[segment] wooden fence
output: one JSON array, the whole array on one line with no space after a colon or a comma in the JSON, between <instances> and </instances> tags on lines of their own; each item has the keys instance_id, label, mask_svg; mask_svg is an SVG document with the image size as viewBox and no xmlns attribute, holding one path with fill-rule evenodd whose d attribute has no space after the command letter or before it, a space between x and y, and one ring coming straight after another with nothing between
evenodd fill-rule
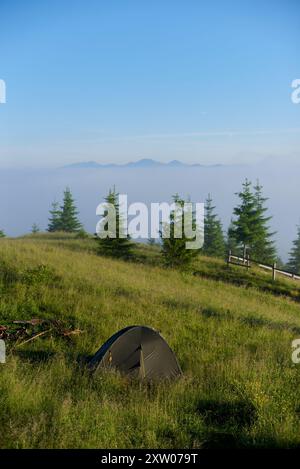
<instances>
[{"instance_id":1,"label":"wooden fence","mask_svg":"<svg viewBox=\"0 0 300 469\"><path fill-rule=\"evenodd\" d=\"M252 264L254 264L261 268L272 272L272 277L274 281L276 278L276 274L278 273L288 277L296 280L300 280L300 275L296 274L293 272L286 271L278 268L277 267L276 263L270 264L264 264L258 261L252 259L251 260L248 253L245 257L234 256L230 250L228 254L227 265L232 264L237 266L244 267L248 270Z\"/></svg>"}]
</instances>

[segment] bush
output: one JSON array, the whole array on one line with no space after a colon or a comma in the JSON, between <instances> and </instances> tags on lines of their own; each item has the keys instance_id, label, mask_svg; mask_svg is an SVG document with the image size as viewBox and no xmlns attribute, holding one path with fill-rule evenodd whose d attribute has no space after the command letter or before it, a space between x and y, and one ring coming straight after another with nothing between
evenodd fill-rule
<instances>
[{"instance_id":1,"label":"bush","mask_svg":"<svg viewBox=\"0 0 300 469\"><path fill-rule=\"evenodd\" d=\"M76 239L85 239L89 238L89 234L83 229L82 229L78 231L75 236Z\"/></svg>"}]
</instances>

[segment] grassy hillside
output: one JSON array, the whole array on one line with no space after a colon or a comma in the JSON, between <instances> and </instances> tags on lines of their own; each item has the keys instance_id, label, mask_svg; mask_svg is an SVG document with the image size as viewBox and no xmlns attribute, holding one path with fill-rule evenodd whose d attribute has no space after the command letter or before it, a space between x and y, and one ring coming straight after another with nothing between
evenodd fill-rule
<instances>
[{"instance_id":1,"label":"grassy hillside","mask_svg":"<svg viewBox=\"0 0 300 469\"><path fill-rule=\"evenodd\" d=\"M171 447L300 447L300 366L291 362L291 340L300 337L299 285L295 282L280 280L274 285L267 274L256 271L246 273L242 268L227 268L222 261L199 258L196 275L168 270L159 265L159 256L155 249L141 247L137 249L137 261L128 263L96 256L93 240L55 239L38 236L25 239L0 241L0 325L7 321L37 318L63 320L67 325L85 331L72 339L47 335L19 347L9 348L7 363L0 366L0 447L18 448ZM183 378L175 382L149 386L129 381L116 373L106 372L91 377L86 368L86 361L110 335L119 329L132 324L145 324L159 330L174 350L184 373Z\"/></svg>"}]
</instances>

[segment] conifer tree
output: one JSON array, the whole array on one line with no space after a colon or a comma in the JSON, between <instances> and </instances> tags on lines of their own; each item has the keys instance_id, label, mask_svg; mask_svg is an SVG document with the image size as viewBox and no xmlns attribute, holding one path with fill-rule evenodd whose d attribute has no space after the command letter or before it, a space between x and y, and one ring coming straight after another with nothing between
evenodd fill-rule
<instances>
[{"instance_id":1,"label":"conifer tree","mask_svg":"<svg viewBox=\"0 0 300 469\"><path fill-rule=\"evenodd\" d=\"M64 192L63 204L60 209L60 214L58 220L58 225L60 230L66 232L72 233L73 232L77 232L82 229L82 225L78 219L78 214L73 197L69 188L66 188Z\"/></svg>"},{"instance_id":2,"label":"conifer tree","mask_svg":"<svg viewBox=\"0 0 300 469\"><path fill-rule=\"evenodd\" d=\"M239 245L236 239L235 234L235 229L232 218L231 220L227 231L226 244L226 248L227 252L231 251L230 252L235 255L240 255L241 253L241 245Z\"/></svg>"},{"instance_id":3,"label":"conifer tree","mask_svg":"<svg viewBox=\"0 0 300 469\"><path fill-rule=\"evenodd\" d=\"M183 214L181 216L178 210L171 210L169 223L162 227L162 229L160 233L162 241L162 253L166 267L173 267L188 268L191 264L197 254L198 256L199 250L195 249L187 249L186 243L192 239L187 238L184 232L185 214L184 210L182 210ZM175 204L183 209L184 204L184 200L180 198L178 194L172 197ZM181 223L181 237L177 237L175 226L180 226ZM195 230L195 221L194 214L192 214L192 226ZM166 230L168 231L169 237L165 237Z\"/></svg>"},{"instance_id":4,"label":"conifer tree","mask_svg":"<svg viewBox=\"0 0 300 469\"><path fill-rule=\"evenodd\" d=\"M130 236L124 232L124 221L120 212L119 199L119 195L114 188L110 189L109 193L104 199L106 203L114 206L115 210L115 233L111 233L107 221L103 228L106 233L106 237L103 238L97 237L96 240L98 243L98 252L100 255L104 255L124 259L128 259L132 257L132 244L130 241ZM106 217L108 213L108 209L104 215Z\"/></svg>"},{"instance_id":5,"label":"conifer tree","mask_svg":"<svg viewBox=\"0 0 300 469\"><path fill-rule=\"evenodd\" d=\"M242 191L236 194L240 200L240 204L234 208L234 214L236 218L233 222L233 227L232 234L235 238L238 244L242 244L243 253L245 256L247 250L253 246L257 236L257 229L259 222L259 216L257 210L257 203L255 197L252 192L251 187L252 186L251 182L246 179L243 185Z\"/></svg>"},{"instance_id":6,"label":"conifer tree","mask_svg":"<svg viewBox=\"0 0 300 469\"><path fill-rule=\"evenodd\" d=\"M32 226L31 230L32 234L36 234L36 233L40 232L39 226L38 226L35 222Z\"/></svg>"},{"instance_id":7,"label":"conifer tree","mask_svg":"<svg viewBox=\"0 0 300 469\"><path fill-rule=\"evenodd\" d=\"M204 240L203 253L209 256L220 257L224 257L225 253L225 244L221 221L219 220L217 216L214 212L215 208L212 203L212 199L209 193L207 200L205 208L204 229Z\"/></svg>"},{"instance_id":8,"label":"conifer tree","mask_svg":"<svg viewBox=\"0 0 300 469\"><path fill-rule=\"evenodd\" d=\"M269 198L263 197L262 191L263 187L259 184L258 180L254 188L254 193L257 222L256 227L255 239L251 248L251 254L253 258L266 263L273 263L276 259L276 249L274 243L272 239L275 233L270 232L270 230L268 226L268 222L272 219L272 216L265 216L267 209L265 206L265 204Z\"/></svg>"},{"instance_id":9,"label":"conifer tree","mask_svg":"<svg viewBox=\"0 0 300 469\"><path fill-rule=\"evenodd\" d=\"M62 230L61 225L61 210L59 209L59 205L56 201L52 203L52 208L50 211L50 216L47 231L50 232L54 232Z\"/></svg>"},{"instance_id":10,"label":"conifer tree","mask_svg":"<svg viewBox=\"0 0 300 469\"><path fill-rule=\"evenodd\" d=\"M273 217L266 217L265 213L267 210L264 205L267 199L262 196L262 187L257 182L253 194L251 182L246 179L243 185L242 191L237 194L240 200L240 204L234 208L234 214L236 218L233 222L233 228L231 232L237 243L242 245L244 255L246 254L246 250L250 250L250 256L255 259L262 262L273 262L276 257L276 252L272 238L274 234L269 232L268 222Z\"/></svg>"},{"instance_id":11,"label":"conifer tree","mask_svg":"<svg viewBox=\"0 0 300 469\"><path fill-rule=\"evenodd\" d=\"M300 224L297 228L297 237L293 242L293 246L289 254L290 254L288 265L288 268L292 270L291 271L295 273L300 274Z\"/></svg>"}]
</instances>

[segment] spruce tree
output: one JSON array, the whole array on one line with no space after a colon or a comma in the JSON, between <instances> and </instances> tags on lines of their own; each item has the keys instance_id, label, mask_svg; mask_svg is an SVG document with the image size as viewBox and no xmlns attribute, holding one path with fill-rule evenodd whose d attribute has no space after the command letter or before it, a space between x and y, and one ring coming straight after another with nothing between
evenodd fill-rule
<instances>
[{"instance_id":1,"label":"spruce tree","mask_svg":"<svg viewBox=\"0 0 300 469\"><path fill-rule=\"evenodd\" d=\"M241 255L241 245L239 245L236 239L235 233L235 229L232 218L231 220L227 231L226 244L226 249L228 253L229 251L234 255Z\"/></svg>"},{"instance_id":2,"label":"spruce tree","mask_svg":"<svg viewBox=\"0 0 300 469\"><path fill-rule=\"evenodd\" d=\"M297 237L293 242L293 246L289 254L290 254L288 265L288 267L291 271L295 273L300 274L300 224L297 228Z\"/></svg>"},{"instance_id":3,"label":"spruce tree","mask_svg":"<svg viewBox=\"0 0 300 469\"><path fill-rule=\"evenodd\" d=\"M63 204L60 209L59 223L58 224L61 231L72 233L77 232L82 229L82 225L78 219L78 214L73 197L69 188L66 188L64 192Z\"/></svg>"},{"instance_id":4,"label":"spruce tree","mask_svg":"<svg viewBox=\"0 0 300 469\"><path fill-rule=\"evenodd\" d=\"M52 208L50 211L50 216L47 231L50 232L54 232L62 230L61 225L61 210L59 209L59 205L56 201L52 203Z\"/></svg>"},{"instance_id":5,"label":"spruce tree","mask_svg":"<svg viewBox=\"0 0 300 469\"><path fill-rule=\"evenodd\" d=\"M243 185L242 191L236 194L240 200L240 204L234 208L234 214L236 218L233 222L233 228L232 233L238 244L242 244L243 253L245 256L247 250L252 248L257 238L257 231L259 224L259 214L257 208L257 202L251 189L252 183L246 179Z\"/></svg>"},{"instance_id":6,"label":"spruce tree","mask_svg":"<svg viewBox=\"0 0 300 469\"><path fill-rule=\"evenodd\" d=\"M212 203L212 199L209 193L206 203L205 207L204 230L204 240L203 253L206 255L216 257L224 257L225 253L225 244L221 221L219 220L217 216L214 212L215 208Z\"/></svg>"},{"instance_id":7,"label":"spruce tree","mask_svg":"<svg viewBox=\"0 0 300 469\"><path fill-rule=\"evenodd\" d=\"M98 244L98 254L103 255L124 259L128 259L132 257L132 244L130 241L130 237L128 234L123 235L124 227L124 221L120 213L119 199L119 195L114 188L110 189L109 193L104 199L107 204L113 205L115 209L116 220L116 227L115 238L109 232L108 221L103 228L106 233L107 231L107 236L103 238L97 237L96 240ZM108 209L104 215L104 216L108 216Z\"/></svg>"},{"instance_id":8,"label":"spruce tree","mask_svg":"<svg viewBox=\"0 0 300 469\"><path fill-rule=\"evenodd\" d=\"M171 210L169 223L162 227L162 229L160 233L162 241L162 245L161 250L165 265L171 267L188 268L191 264L197 254L198 256L199 250L193 249L187 249L186 244L190 239L186 237L184 231L185 215L183 210L182 219L177 210ZM178 194L172 197L174 202L179 207L183 208L184 204L184 200L180 198ZM175 225L182 222L181 230L181 237L176 237ZM194 213L192 221L193 229L195 229L195 224ZM169 237L163 237L167 230Z\"/></svg>"},{"instance_id":9,"label":"spruce tree","mask_svg":"<svg viewBox=\"0 0 300 469\"><path fill-rule=\"evenodd\" d=\"M40 232L39 226L35 223L32 225L31 232L33 234L38 234L36 233Z\"/></svg>"},{"instance_id":10,"label":"spruce tree","mask_svg":"<svg viewBox=\"0 0 300 469\"><path fill-rule=\"evenodd\" d=\"M233 228L231 232L237 243L242 245L244 256L248 249L252 258L262 262L271 263L276 259L276 251L272 237L275 233L270 233L268 223L272 217L265 217L266 210L265 203L267 199L262 196L262 186L257 182L253 192L251 182L246 179L243 185L242 191L237 194L240 199L240 204L234 208L234 214L236 218L233 222Z\"/></svg>"},{"instance_id":11,"label":"spruce tree","mask_svg":"<svg viewBox=\"0 0 300 469\"><path fill-rule=\"evenodd\" d=\"M268 199L262 195L262 187L257 180L254 190L255 203L257 222L256 228L255 239L251 248L251 254L253 258L266 263L273 263L276 259L276 249L274 243L272 239L275 233L270 232L268 224L272 217L273 216L265 216L267 209L265 205Z\"/></svg>"}]
</instances>

